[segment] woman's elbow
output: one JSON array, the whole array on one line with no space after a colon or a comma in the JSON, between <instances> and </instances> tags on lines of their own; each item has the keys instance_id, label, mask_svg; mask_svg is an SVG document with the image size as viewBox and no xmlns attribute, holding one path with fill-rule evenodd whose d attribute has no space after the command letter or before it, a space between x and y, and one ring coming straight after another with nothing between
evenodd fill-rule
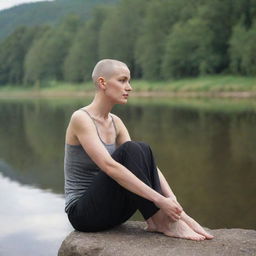
<instances>
[{"instance_id":1,"label":"woman's elbow","mask_svg":"<svg viewBox=\"0 0 256 256\"><path fill-rule=\"evenodd\" d=\"M105 161L103 164L102 169L107 175L112 177L115 174L118 169L120 164L114 160L110 160L112 161Z\"/></svg>"}]
</instances>

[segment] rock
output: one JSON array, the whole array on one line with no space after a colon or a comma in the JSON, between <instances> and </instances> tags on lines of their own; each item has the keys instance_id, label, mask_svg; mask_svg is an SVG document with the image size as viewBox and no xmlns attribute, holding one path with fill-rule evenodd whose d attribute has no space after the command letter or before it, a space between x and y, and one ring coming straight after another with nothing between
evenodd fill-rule
<instances>
[{"instance_id":1,"label":"rock","mask_svg":"<svg viewBox=\"0 0 256 256\"><path fill-rule=\"evenodd\" d=\"M74 231L69 234L63 242L58 252L58 256L143 256L191 256L219 256L223 255L242 256L256 256L256 230L232 229L218 229L209 231L216 237L212 240L207 240L199 242L181 239L167 237L158 233L150 233L143 230L145 226L144 222L129 221L124 224L114 229L108 231L93 233L86 233Z\"/></svg>"}]
</instances>

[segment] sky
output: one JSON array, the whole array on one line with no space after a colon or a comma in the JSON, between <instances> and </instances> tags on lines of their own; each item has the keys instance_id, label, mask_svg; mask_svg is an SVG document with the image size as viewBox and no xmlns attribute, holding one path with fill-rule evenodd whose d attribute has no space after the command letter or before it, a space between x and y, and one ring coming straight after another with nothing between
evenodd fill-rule
<instances>
[{"instance_id":1,"label":"sky","mask_svg":"<svg viewBox=\"0 0 256 256\"><path fill-rule=\"evenodd\" d=\"M0 11L6 9L19 5L27 3L37 2L48 1L54 1L52 0L0 0Z\"/></svg>"}]
</instances>

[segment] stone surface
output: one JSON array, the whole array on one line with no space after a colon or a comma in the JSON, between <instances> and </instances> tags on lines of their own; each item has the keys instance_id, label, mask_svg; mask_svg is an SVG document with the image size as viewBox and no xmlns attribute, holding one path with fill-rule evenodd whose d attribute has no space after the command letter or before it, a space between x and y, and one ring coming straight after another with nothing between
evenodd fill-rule
<instances>
[{"instance_id":1,"label":"stone surface","mask_svg":"<svg viewBox=\"0 0 256 256\"><path fill-rule=\"evenodd\" d=\"M203 241L197 242L183 239L171 238L165 236L157 233L150 233L143 230L144 226L145 226L143 222L128 221L128 222L114 229L107 231L95 233L84 233L75 231L68 235L62 244L59 250L58 256L143 256L212 256L237 256L256 256L256 230L232 229L218 229L209 231L216 237L212 240Z\"/></svg>"}]
</instances>

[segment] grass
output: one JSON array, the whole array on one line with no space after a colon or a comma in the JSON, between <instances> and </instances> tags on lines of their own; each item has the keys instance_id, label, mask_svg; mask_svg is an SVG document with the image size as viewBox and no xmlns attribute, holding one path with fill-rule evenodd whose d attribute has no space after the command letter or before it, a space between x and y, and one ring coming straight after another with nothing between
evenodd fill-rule
<instances>
[{"instance_id":1,"label":"grass","mask_svg":"<svg viewBox=\"0 0 256 256\"><path fill-rule=\"evenodd\" d=\"M236 113L248 112L252 114L256 112L256 102L254 98L221 98L199 97L188 98L182 97L139 97L131 97L128 102L128 105L133 106L140 106L149 108L158 106L161 107L163 106L171 108L187 109L206 112ZM75 109L81 107L90 103L93 98L93 96L89 97L24 97L20 97L0 98L0 103L9 102L20 104L21 103L29 104L42 105L46 104L48 107L53 109L66 107ZM123 106L116 106L116 108L123 108Z\"/></svg>"},{"instance_id":2,"label":"grass","mask_svg":"<svg viewBox=\"0 0 256 256\"><path fill-rule=\"evenodd\" d=\"M181 92L223 92L246 91L256 91L256 77L248 77L220 75L215 75L213 76L207 76L195 78L184 78L179 80L155 82L150 82L142 81L138 80L133 82L132 84L135 89L139 91L157 91L162 90L160 91Z\"/></svg>"},{"instance_id":3,"label":"grass","mask_svg":"<svg viewBox=\"0 0 256 256\"><path fill-rule=\"evenodd\" d=\"M211 76L206 76L194 78L185 78L177 80L167 81L155 81L135 80L130 81L134 91L135 92L176 92L180 93L195 92L242 92L256 92L256 77L247 77L224 75L213 75ZM54 81L49 81L48 83L42 84L40 88L37 86L28 86L7 85L0 87L0 94L20 94L42 93L46 95L57 95L61 93L65 93L68 95L73 93L77 93L94 92L94 85L90 82L82 83L78 84Z\"/></svg>"}]
</instances>

